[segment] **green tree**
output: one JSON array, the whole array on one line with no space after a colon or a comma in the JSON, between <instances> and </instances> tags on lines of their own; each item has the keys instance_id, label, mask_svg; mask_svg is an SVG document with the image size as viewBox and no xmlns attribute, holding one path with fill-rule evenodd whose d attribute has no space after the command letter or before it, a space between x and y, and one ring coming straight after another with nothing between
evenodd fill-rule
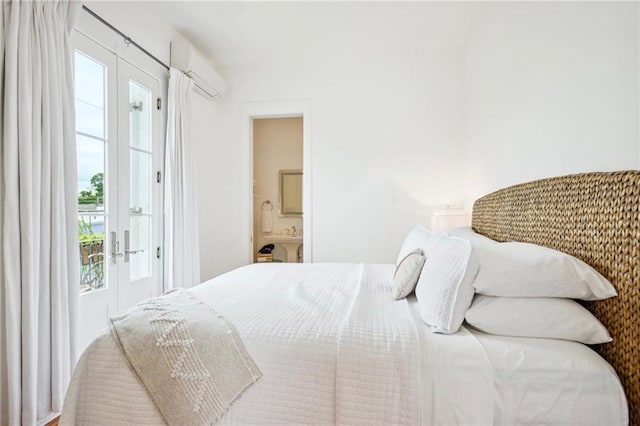
<instances>
[{"instance_id":1,"label":"green tree","mask_svg":"<svg viewBox=\"0 0 640 426\"><path fill-rule=\"evenodd\" d=\"M84 190L79 192L78 199L78 204L82 205L85 204L92 204L96 203L96 198L92 191L90 191Z\"/></svg>"},{"instance_id":2,"label":"green tree","mask_svg":"<svg viewBox=\"0 0 640 426\"><path fill-rule=\"evenodd\" d=\"M92 187L95 192L96 199L99 204L103 202L104 198L103 190L104 190L104 173L96 173L90 180Z\"/></svg>"},{"instance_id":3,"label":"green tree","mask_svg":"<svg viewBox=\"0 0 640 426\"><path fill-rule=\"evenodd\" d=\"M90 181L91 185L91 189L87 190L83 190L79 192L78 199L78 204L82 205L85 204L102 204L104 201L104 173L98 173L91 177Z\"/></svg>"}]
</instances>

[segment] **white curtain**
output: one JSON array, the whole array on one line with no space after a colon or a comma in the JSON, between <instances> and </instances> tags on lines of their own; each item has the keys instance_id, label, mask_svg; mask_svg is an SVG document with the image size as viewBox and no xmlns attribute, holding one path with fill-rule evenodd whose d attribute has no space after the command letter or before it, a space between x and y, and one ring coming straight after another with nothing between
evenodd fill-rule
<instances>
[{"instance_id":1,"label":"white curtain","mask_svg":"<svg viewBox=\"0 0 640 426\"><path fill-rule=\"evenodd\" d=\"M200 269L197 202L195 188L194 167L192 155L192 143L190 135L191 99L193 92L193 81L180 71L172 68L170 72L168 99L167 134L165 152L165 242L164 246L165 252L165 289L180 287L187 288L200 283Z\"/></svg>"},{"instance_id":2,"label":"white curtain","mask_svg":"<svg viewBox=\"0 0 640 426\"><path fill-rule=\"evenodd\" d=\"M4 52L2 67L2 106L0 121L2 136L0 155L0 239L0 425L32 425L61 410L64 396L76 358L79 291L79 277L76 210L77 194L72 52L70 35L80 9L79 3L60 0L46 1L2 1L2 48Z\"/></svg>"}]
</instances>

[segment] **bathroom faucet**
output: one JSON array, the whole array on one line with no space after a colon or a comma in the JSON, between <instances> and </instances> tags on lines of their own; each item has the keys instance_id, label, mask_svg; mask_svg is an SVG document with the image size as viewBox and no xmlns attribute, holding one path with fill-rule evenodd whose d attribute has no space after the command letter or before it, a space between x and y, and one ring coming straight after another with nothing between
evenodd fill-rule
<instances>
[{"instance_id":1,"label":"bathroom faucet","mask_svg":"<svg viewBox=\"0 0 640 426\"><path fill-rule=\"evenodd\" d=\"M296 237L297 235L295 226L290 227L292 228L291 236Z\"/></svg>"}]
</instances>

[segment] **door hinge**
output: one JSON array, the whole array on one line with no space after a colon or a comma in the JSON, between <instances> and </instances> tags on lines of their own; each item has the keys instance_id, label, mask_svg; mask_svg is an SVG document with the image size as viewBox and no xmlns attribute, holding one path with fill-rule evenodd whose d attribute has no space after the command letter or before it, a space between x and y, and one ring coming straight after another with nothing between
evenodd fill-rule
<instances>
[{"instance_id":1,"label":"door hinge","mask_svg":"<svg viewBox=\"0 0 640 426\"><path fill-rule=\"evenodd\" d=\"M162 102L161 103L161 98L157 98L157 109L160 110L161 110L161 106Z\"/></svg>"},{"instance_id":2,"label":"door hinge","mask_svg":"<svg viewBox=\"0 0 640 426\"><path fill-rule=\"evenodd\" d=\"M156 256L159 260L161 256L161 250L160 246L158 246L156 252Z\"/></svg>"},{"instance_id":3,"label":"door hinge","mask_svg":"<svg viewBox=\"0 0 640 426\"><path fill-rule=\"evenodd\" d=\"M161 181L161 171L158 171L157 174L157 183L160 183Z\"/></svg>"}]
</instances>

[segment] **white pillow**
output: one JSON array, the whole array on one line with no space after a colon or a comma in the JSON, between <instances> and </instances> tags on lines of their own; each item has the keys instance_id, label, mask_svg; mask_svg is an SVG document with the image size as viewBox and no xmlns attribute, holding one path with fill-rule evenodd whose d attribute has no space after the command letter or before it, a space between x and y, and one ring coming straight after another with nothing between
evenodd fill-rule
<instances>
[{"instance_id":1,"label":"white pillow","mask_svg":"<svg viewBox=\"0 0 640 426\"><path fill-rule=\"evenodd\" d=\"M561 297L586 300L599 300L616 296L617 292L611 283L594 269L582 261L572 256L553 249L533 244L520 242L490 243L485 240L494 241L477 234L473 235L461 231L457 234L471 242L480 268L473 285L477 293L491 296L512 297Z\"/></svg>"},{"instance_id":2,"label":"white pillow","mask_svg":"<svg viewBox=\"0 0 640 426\"><path fill-rule=\"evenodd\" d=\"M571 299L557 298L516 298L494 297L477 295L465 316L467 323L484 332L499 335L522 337L550 338L577 341L587 344L609 343L612 339L604 325L584 307Z\"/></svg>"},{"instance_id":3,"label":"white pillow","mask_svg":"<svg viewBox=\"0 0 640 426\"><path fill-rule=\"evenodd\" d=\"M392 296L394 300L398 300L404 298L414 290L426 259L423 253L422 249L418 248L406 255L399 263L394 274L393 283Z\"/></svg>"},{"instance_id":4,"label":"white pillow","mask_svg":"<svg viewBox=\"0 0 640 426\"><path fill-rule=\"evenodd\" d=\"M474 259L470 242L462 239L439 234L433 236L430 250L427 254L427 259L420 275L416 289L416 294L420 315L423 321L431 327L432 331L447 334L456 333L464 320L464 315L471 303L474 292L472 283L478 270L478 266Z\"/></svg>"},{"instance_id":5,"label":"white pillow","mask_svg":"<svg viewBox=\"0 0 640 426\"><path fill-rule=\"evenodd\" d=\"M408 254L417 248L422 249L426 256L428 256L434 235L437 235L419 225L418 225L409 232L404 241L397 258L396 265L399 265L400 261Z\"/></svg>"},{"instance_id":6,"label":"white pillow","mask_svg":"<svg viewBox=\"0 0 640 426\"><path fill-rule=\"evenodd\" d=\"M500 244L494 240L483 235L477 233L470 227L460 227L447 231L448 235L468 240L472 243L472 247L478 244Z\"/></svg>"}]
</instances>

